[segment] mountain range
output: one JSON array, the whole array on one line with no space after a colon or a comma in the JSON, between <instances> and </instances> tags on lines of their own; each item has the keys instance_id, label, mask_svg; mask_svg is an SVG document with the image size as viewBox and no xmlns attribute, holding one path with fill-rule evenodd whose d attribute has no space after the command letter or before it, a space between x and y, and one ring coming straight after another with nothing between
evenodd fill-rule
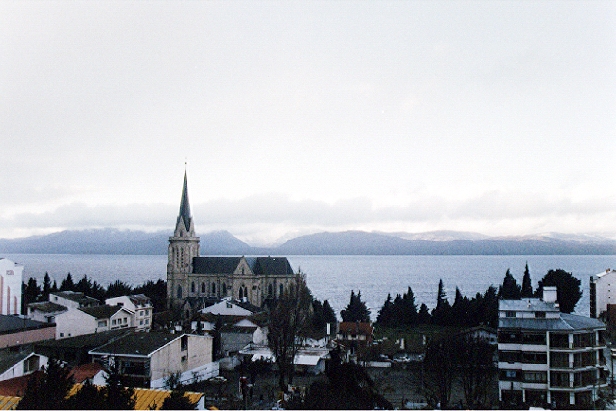
<instances>
[{"instance_id":1,"label":"mountain range","mask_svg":"<svg viewBox=\"0 0 616 411\"><path fill-rule=\"evenodd\" d=\"M564 255L616 255L616 240L597 236L550 233L519 237L491 237L476 233L449 231L436 231L424 233L390 233L357 231L325 232L297 237L276 246L266 247L254 247L238 239L226 231L214 231L201 236L201 255L208 255ZM0 239L0 253L57 254L127 254L142 255L167 254L169 232L150 233L112 229L64 231L47 235L15 239Z\"/></svg>"}]
</instances>

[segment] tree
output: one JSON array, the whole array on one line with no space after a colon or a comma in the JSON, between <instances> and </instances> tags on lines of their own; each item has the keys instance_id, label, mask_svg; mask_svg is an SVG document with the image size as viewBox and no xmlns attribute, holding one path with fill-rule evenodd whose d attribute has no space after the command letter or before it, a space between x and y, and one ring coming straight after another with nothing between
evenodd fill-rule
<instances>
[{"instance_id":1,"label":"tree","mask_svg":"<svg viewBox=\"0 0 616 411\"><path fill-rule=\"evenodd\" d=\"M424 361L424 388L427 399L431 406L435 406L439 403L442 408L447 407L450 399L454 380L457 373L455 366L455 356L453 355L459 348L453 338L447 337L432 341L428 344Z\"/></svg>"},{"instance_id":2,"label":"tree","mask_svg":"<svg viewBox=\"0 0 616 411\"><path fill-rule=\"evenodd\" d=\"M106 403L106 409L115 410L130 410L134 409L136 401L133 388L124 387L119 371L116 366L111 368L106 380L106 385L103 390Z\"/></svg>"},{"instance_id":3,"label":"tree","mask_svg":"<svg viewBox=\"0 0 616 411\"><path fill-rule=\"evenodd\" d=\"M451 307L444 289L444 284L442 278L439 281L437 296L437 303L435 307L432 312L432 321L434 324L444 326L451 325L452 320L451 315Z\"/></svg>"},{"instance_id":4,"label":"tree","mask_svg":"<svg viewBox=\"0 0 616 411\"><path fill-rule=\"evenodd\" d=\"M294 367L294 359L297 351L296 340L309 323L312 296L308 288L303 274L297 273L294 278L285 288L278 300L274 309L270 312L269 321L268 345L272 352L279 370L279 386L282 391L286 391L287 381L292 382Z\"/></svg>"},{"instance_id":5,"label":"tree","mask_svg":"<svg viewBox=\"0 0 616 411\"><path fill-rule=\"evenodd\" d=\"M128 284L127 284L120 280L116 280L116 281L110 284L105 294L105 298L110 298L133 294L132 293L132 287Z\"/></svg>"},{"instance_id":6,"label":"tree","mask_svg":"<svg viewBox=\"0 0 616 411\"><path fill-rule=\"evenodd\" d=\"M384 326L391 326L394 320L393 305L391 294L388 294L386 299L383 305L379 311L376 320L377 324Z\"/></svg>"},{"instance_id":7,"label":"tree","mask_svg":"<svg viewBox=\"0 0 616 411\"><path fill-rule=\"evenodd\" d=\"M161 410L192 410L196 409L197 403L191 401L184 391L180 390L172 390L169 396L165 398L162 405Z\"/></svg>"},{"instance_id":8,"label":"tree","mask_svg":"<svg viewBox=\"0 0 616 411\"><path fill-rule=\"evenodd\" d=\"M93 410L103 410L108 409L104 392L92 383L90 379L87 379L82 385L78 392L68 399L68 404L67 409L86 410L86 409Z\"/></svg>"},{"instance_id":9,"label":"tree","mask_svg":"<svg viewBox=\"0 0 616 411\"><path fill-rule=\"evenodd\" d=\"M361 299L361 292L360 290L356 296L353 290L351 294L349 303L345 309L341 311L341 317L344 322L370 322L370 311L367 307L365 303Z\"/></svg>"},{"instance_id":10,"label":"tree","mask_svg":"<svg viewBox=\"0 0 616 411\"><path fill-rule=\"evenodd\" d=\"M74 291L75 287L71 273L69 272L64 280L62 280L59 291Z\"/></svg>"},{"instance_id":11,"label":"tree","mask_svg":"<svg viewBox=\"0 0 616 411\"><path fill-rule=\"evenodd\" d=\"M482 409L487 407L487 401L489 388L495 377L496 371L494 364L494 357L495 347L484 339L470 336L467 336L462 338L458 338L457 348L454 353L457 365L460 372L458 373L465 397L467 407L474 409Z\"/></svg>"},{"instance_id":12,"label":"tree","mask_svg":"<svg viewBox=\"0 0 616 411\"><path fill-rule=\"evenodd\" d=\"M49 275L48 272L45 272L43 283L42 293L41 298L42 301L48 301L49 299L49 295L51 291L52 286L51 285L51 280Z\"/></svg>"},{"instance_id":13,"label":"tree","mask_svg":"<svg viewBox=\"0 0 616 411\"><path fill-rule=\"evenodd\" d=\"M328 300L324 300L323 305L323 319L324 319L326 323L332 324L333 323L337 323L338 320L336 316L335 312L329 303Z\"/></svg>"},{"instance_id":14,"label":"tree","mask_svg":"<svg viewBox=\"0 0 616 411\"><path fill-rule=\"evenodd\" d=\"M41 292L40 286L38 286L36 278L30 277L27 284L22 284L22 310L21 314L27 314L27 305L34 302L38 301L40 296Z\"/></svg>"},{"instance_id":15,"label":"tree","mask_svg":"<svg viewBox=\"0 0 616 411\"><path fill-rule=\"evenodd\" d=\"M35 373L29 380L23 396L16 409L67 409L68 405L67 396L74 384L74 380L70 375L70 370L55 359L50 359L47 366L43 367L42 372Z\"/></svg>"},{"instance_id":16,"label":"tree","mask_svg":"<svg viewBox=\"0 0 616 411\"><path fill-rule=\"evenodd\" d=\"M537 296L541 297L543 293L543 287L548 286L557 286L557 298L561 312L565 313L569 313L573 312L577 303L582 296L581 281L573 276L572 274L561 269L549 270L547 274L538 283Z\"/></svg>"},{"instance_id":17,"label":"tree","mask_svg":"<svg viewBox=\"0 0 616 411\"><path fill-rule=\"evenodd\" d=\"M428 308L425 303L422 303L419 310L418 315L418 324L430 324L431 322L431 316L429 311Z\"/></svg>"},{"instance_id":18,"label":"tree","mask_svg":"<svg viewBox=\"0 0 616 411\"><path fill-rule=\"evenodd\" d=\"M521 295L522 298L529 298L533 297L533 289L531 281L528 263L526 263L525 268L524 274L522 282Z\"/></svg>"},{"instance_id":19,"label":"tree","mask_svg":"<svg viewBox=\"0 0 616 411\"><path fill-rule=\"evenodd\" d=\"M166 281L162 279L158 279L156 282L149 280L141 286L135 288L133 291L134 294L143 294L150 298L153 306L153 310L155 313L163 311L166 309L167 300L167 285Z\"/></svg>"},{"instance_id":20,"label":"tree","mask_svg":"<svg viewBox=\"0 0 616 411\"><path fill-rule=\"evenodd\" d=\"M521 287L517 283L517 282L510 272L510 269L507 269L502 285L499 291L499 295L500 299L516 300L521 298Z\"/></svg>"}]
</instances>

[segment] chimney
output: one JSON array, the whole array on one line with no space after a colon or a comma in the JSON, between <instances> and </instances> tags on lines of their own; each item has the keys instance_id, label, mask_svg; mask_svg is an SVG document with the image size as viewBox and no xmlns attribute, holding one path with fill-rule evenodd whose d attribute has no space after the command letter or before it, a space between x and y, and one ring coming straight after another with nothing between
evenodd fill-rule
<instances>
[{"instance_id":1,"label":"chimney","mask_svg":"<svg viewBox=\"0 0 616 411\"><path fill-rule=\"evenodd\" d=\"M551 303L555 303L557 300L557 287L555 286L544 286L543 289L543 294L542 299L544 302Z\"/></svg>"}]
</instances>

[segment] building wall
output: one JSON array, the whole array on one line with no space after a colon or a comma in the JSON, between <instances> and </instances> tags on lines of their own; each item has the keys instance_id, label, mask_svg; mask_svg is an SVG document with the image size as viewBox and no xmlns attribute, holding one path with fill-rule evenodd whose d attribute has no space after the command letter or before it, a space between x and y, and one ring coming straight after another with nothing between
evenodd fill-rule
<instances>
[{"instance_id":1,"label":"building wall","mask_svg":"<svg viewBox=\"0 0 616 411\"><path fill-rule=\"evenodd\" d=\"M91 334L97 331L97 322L95 318L75 308L72 308L67 311L56 316L56 339L72 337L80 335ZM105 330L109 329L108 326Z\"/></svg>"},{"instance_id":2,"label":"building wall","mask_svg":"<svg viewBox=\"0 0 616 411\"><path fill-rule=\"evenodd\" d=\"M0 261L0 314L8 315L19 314L21 313L21 288L23 272L24 267L8 259L2 258Z\"/></svg>"},{"instance_id":3,"label":"building wall","mask_svg":"<svg viewBox=\"0 0 616 411\"><path fill-rule=\"evenodd\" d=\"M17 363L7 370L0 374L0 381L4 381L9 379L24 376L22 375L27 375L42 368L42 367L47 365L48 361L48 357L33 353Z\"/></svg>"},{"instance_id":4,"label":"building wall","mask_svg":"<svg viewBox=\"0 0 616 411\"><path fill-rule=\"evenodd\" d=\"M603 312L607 311L607 304L616 304L616 270L607 270L603 273L600 273L602 277L594 276L595 283L596 303L596 315L597 317Z\"/></svg>"},{"instance_id":5,"label":"building wall","mask_svg":"<svg viewBox=\"0 0 616 411\"><path fill-rule=\"evenodd\" d=\"M204 367L213 362L213 338L210 336L205 336L186 334L176 339L152 354L150 363L151 377L151 381L162 380L175 373L185 373L200 368ZM185 350L182 349L182 337L186 337L187 341L187 345Z\"/></svg>"},{"instance_id":6,"label":"building wall","mask_svg":"<svg viewBox=\"0 0 616 411\"><path fill-rule=\"evenodd\" d=\"M0 348L20 345L46 340L55 339L56 335L56 326L52 325L42 328L23 331L15 333L5 334L0 335Z\"/></svg>"}]
</instances>

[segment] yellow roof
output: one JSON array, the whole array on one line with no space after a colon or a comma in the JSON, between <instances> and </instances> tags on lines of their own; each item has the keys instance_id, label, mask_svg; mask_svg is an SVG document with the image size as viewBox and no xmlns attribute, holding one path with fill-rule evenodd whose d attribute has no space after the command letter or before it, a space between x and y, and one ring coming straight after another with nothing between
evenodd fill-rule
<instances>
[{"instance_id":1,"label":"yellow roof","mask_svg":"<svg viewBox=\"0 0 616 411\"><path fill-rule=\"evenodd\" d=\"M135 405L135 410L147 410L152 409L159 410L162 406L165 399L170 395L171 390L158 389L134 388L136 402ZM185 394L189 398L191 402L196 403L201 400L204 394L203 393L187 392ZM81 389L81 384L75 384L69 392L69 397L77 393L78 390ZM15 409L16 404L11 408L0 408L1 409ZM15 398L20 399L19 397L5 397L8 398Z\"/></svg>"},{"instance_id":2,"label":"yellow roof","mask_svg":"<svg viewBox=\"0 0 616 411\"><path fill-rule=\"evenodd\" d=\"M0 396L0 410L12 410L16 409L17 405L21 399L21 397L9 396Z\"/></svg>"}]
</instances>

